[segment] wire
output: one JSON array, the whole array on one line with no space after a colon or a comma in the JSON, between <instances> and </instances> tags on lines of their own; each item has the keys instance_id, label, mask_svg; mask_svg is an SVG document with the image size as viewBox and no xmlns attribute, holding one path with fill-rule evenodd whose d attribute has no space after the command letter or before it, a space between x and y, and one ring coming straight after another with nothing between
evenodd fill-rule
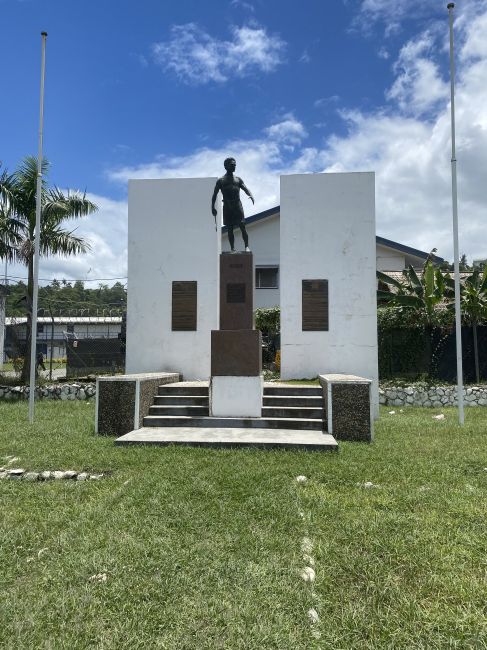
<instances>
[{"instance_id":1,"label":"wire","mask_svg":"<svg viewBox=\"0 0 487 650\"><path fill-rule=\"evenodd\" d=\"M104 278L82 279L80 278L67 280L67 282L75 282L79 281L84 282L105 281L116 280L127 280L127 275L122 277ZM20 280L28 280L28 277L16 276L7 276L7 280L13 279ZM39 278L39 280L48 282L59 281L58 278L54 278L50 279L46 278Z\"/></svg>"}]
</instances>

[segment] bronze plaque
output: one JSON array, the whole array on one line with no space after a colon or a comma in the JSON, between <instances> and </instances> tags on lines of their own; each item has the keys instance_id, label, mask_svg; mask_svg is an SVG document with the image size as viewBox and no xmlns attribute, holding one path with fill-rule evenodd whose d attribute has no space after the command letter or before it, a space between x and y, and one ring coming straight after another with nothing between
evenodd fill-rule
<instances>
[{"instance_id":1,"label":"bronze plaque","mask_svg":"<svg viewBox=\"0 0 487 650\"><path fill-rule=\"evenodd\" d=\"M173 281L172 286L172 331L197 331L197 281Z\"/></svg>"},{"instance_id":2,"label":"bronze plaque","mask_svg":"<svg viewBox=\"0 0 487 650\"><path fill-rule=\"evenodd\" d=\"M312 280L302 280L302 331L328 331L329 327L328 304L328 280L322 279L316 279Z\"/></svg>"},{"instance_id":3,"label":"bronze plaque","mask_svg":"<svg viewBox=\"0 0 487 650\"><path fill-rule=\"evenodd\" d=\"M228 283L226 292L227 296L227 303L245 303L245 283Z\"/></svg>"}]
</instances>

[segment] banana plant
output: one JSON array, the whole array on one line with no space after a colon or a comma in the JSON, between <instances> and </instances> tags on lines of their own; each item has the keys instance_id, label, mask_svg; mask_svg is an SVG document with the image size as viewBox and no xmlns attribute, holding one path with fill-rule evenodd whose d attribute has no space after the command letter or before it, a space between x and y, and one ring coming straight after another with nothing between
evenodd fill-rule
<instances>
[{"instance_id":1,"label":"banana plant","mask_svg":"<svg viewBox=\"0 0 487 650\"><path fill-rule=\"evenodd\" d=\"M377 278L382 285L386 285L387 289L378 288L377 295L378 301L392 306L415 311L422 322L430 328L435 322L437 307L440 303L448 302L452 299L454 290L454 281L448 273L444 273L438 268L434 266L432 261L428 258L423 267L422 274L418 275L414 268L410 265L407 269L403 270L403 278L398 280L389 276L385 273L378 271Z\"/></svg>"},{"instance_id":2,"label":"banana plant","mask_svg":"<svg viewBox=\"0 0 487 650\"><path fill-rule=\"evenodd\" d=\"M464 322L472 326L473 334L476 381L480 381L479 357L478 350L477 327L480 323L487 321L487 266L481 271L477 267L470 276L466 278L461 287L461 308Z\"/></svg>"}]
</instances>

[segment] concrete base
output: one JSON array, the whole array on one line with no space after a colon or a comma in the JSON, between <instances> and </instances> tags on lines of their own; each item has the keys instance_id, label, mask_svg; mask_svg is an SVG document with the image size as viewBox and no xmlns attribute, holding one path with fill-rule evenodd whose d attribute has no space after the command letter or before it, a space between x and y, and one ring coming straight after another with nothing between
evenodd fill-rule
<instances>
[{"instance_id":1,"label":"concrete base","mask_svg":"<svg viewBox=\"0 0 487 650\"><path fill-rule=\"evenodd\" d=\"M249 418L261 417L262 413L263 378L259 376L242 377L238 376L215 376L211 378L210 389L210 414L214 417L240 417Z\"/></svg>"},{"instance_id":2,"label":"concrete base","mask_svg":"<svg viewBox=\"0 0 487 650\"><path fill-rule=\"evenodd\" d=\"M155 445L177 445L218 447L243 447L305 449L309 451L337 451L338 445L333 436L319 431L309 431L285 429L263 429L255 428L251 429L243 428L238 429L220 428L170 427L165 428L145 427L126 434L115 441L116 445L150 444Z\"/></svg>"}]
</instances>

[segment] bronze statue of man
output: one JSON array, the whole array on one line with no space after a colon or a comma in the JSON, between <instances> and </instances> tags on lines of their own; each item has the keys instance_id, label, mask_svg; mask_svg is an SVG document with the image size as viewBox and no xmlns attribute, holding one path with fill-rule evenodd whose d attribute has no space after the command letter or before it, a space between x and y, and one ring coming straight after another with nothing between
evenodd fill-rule
<instances>
[{"instance_id":1,"label":"bronze statue of man","mask_svg":"<svg viewBox=\"0 0 487 650\"><path fill-rule=\"evenodd\" d=\"M223 162L227 173L217 180L212 198L212 213L216 218L217 212L215 207L215 203L218 192L221 190L223 198L223 222L228 228L228 236L231 249L234 253L234 226L239 226L242 234L246 252L250 252L248 241L248 235L245 227L243 207L240 198L240 188L246 193L254 205L254 197L240 177L234 175L236 167L236 162L234 158L228 158Z\"/></svg>"}]
</instances>

